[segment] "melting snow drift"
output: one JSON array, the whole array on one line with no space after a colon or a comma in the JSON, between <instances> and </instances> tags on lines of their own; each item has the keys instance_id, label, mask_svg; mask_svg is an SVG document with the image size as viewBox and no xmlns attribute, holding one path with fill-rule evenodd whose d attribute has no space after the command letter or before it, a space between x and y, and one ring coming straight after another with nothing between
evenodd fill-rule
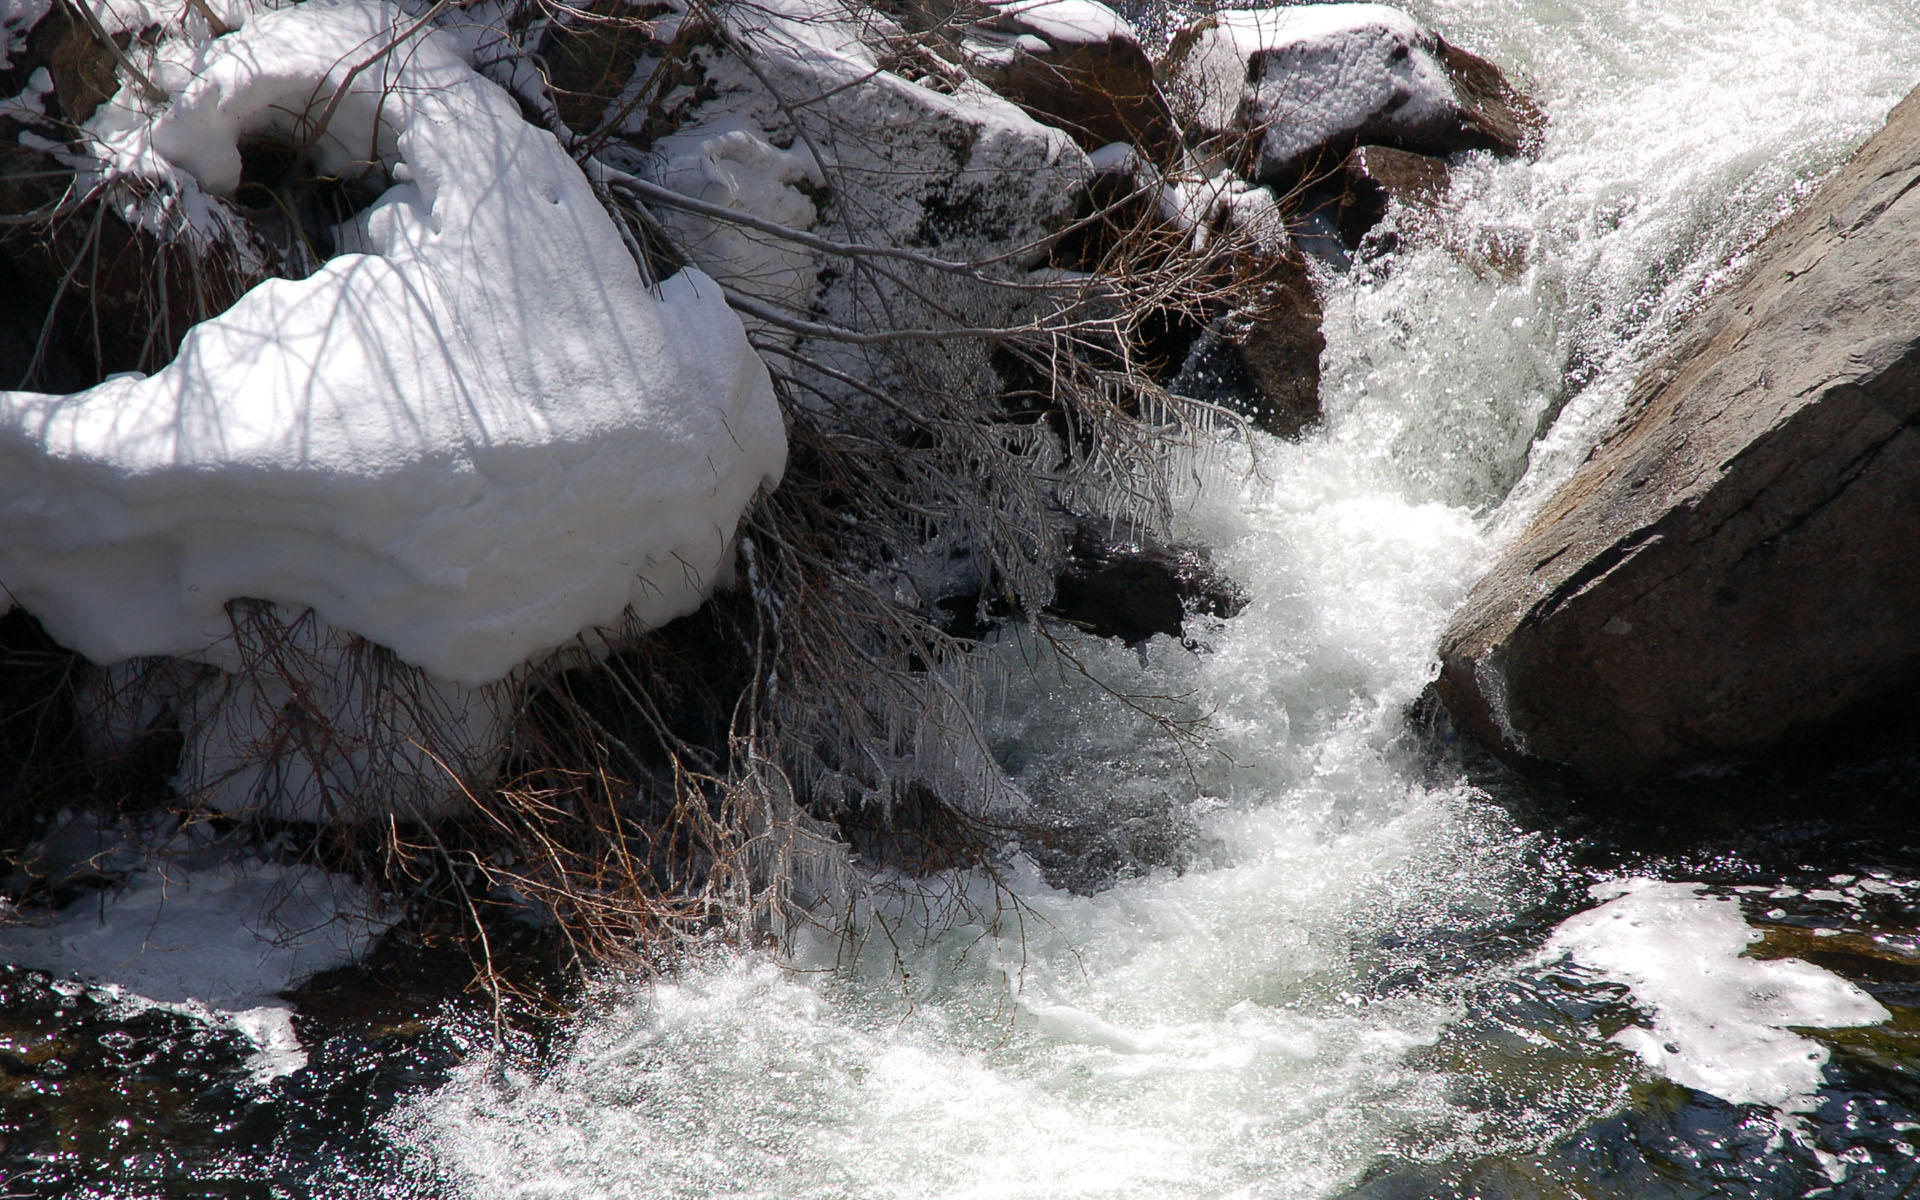
<instances>
[{"instance_id":1,"label":"melting snow drift","mask_svg":"<svg viewBox=\"0 0 1920 1200\"><path fill-rule=\"evenodd\" d=\"M423 29L399 7L370 0L317 1L249 16L243 27L160 71L171 101L151 110L125 90L93 119L107 177L151 180L190 217L240 181L239 138L248 134L299 135L343 93L313 151L323 172L374 159L394 184L334 239L349 249L303 281L269 280L187 335L174 362L151 377L119 376L74 395L0 394L0 583L59 640L102 664L142 655L198 656L232 630L224 604L242 596L313 608L325 622L389 647L403 660L455 684L482 685L630 608L651 625L693 610L725 569L734 526L753 494L783 471L785 436L767 373L712 280L688 269L650 290L585 178L551 135L524 123L511 97L471 69L452 35Z\"/></svg>"}]
</instances>

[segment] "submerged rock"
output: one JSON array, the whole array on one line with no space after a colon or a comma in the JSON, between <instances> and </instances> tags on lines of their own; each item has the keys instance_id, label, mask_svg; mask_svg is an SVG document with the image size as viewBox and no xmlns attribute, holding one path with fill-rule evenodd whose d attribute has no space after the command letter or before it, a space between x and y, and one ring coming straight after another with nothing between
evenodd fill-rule
<instances>
[{"instance_id":1,"label":"submerged rock","mask_svg":"<svg viewBox=\"0 0 1920 1200\"><path fill-rule=\"evenodd\" d=\"M1212 569L1201 552L1185 547L1164 545L1149 539L1121 540L1102 533L1094 524L1083 522L1076 526L1070 545L1070 559L1057 582L1056 595L1046 611L1100 636L1117 637L1131 646L1159 633L1181 638L1188 611L1229 618L1244 609L1247 600L1237 585Z\"/></svg>"},{"instance_id":2,"label":"submerged rock","mask_svg":"<svg viewBox=\"0 0 1920 1200\"><path fill-rule=\"evenodd\" d=\"M1117 638L1133 646L1161 633L1178 639L1185 636L1185 621L1190 612L1227 619L1245 609L1247 598L1240 586L1211 566L1204 551L1138 534L1125 538L1093 521L1075 520L1068 534L1068 559L1057 578L1054 595L1044 612L1098 636ZM954 636L977 638L989 632L1013 610L1000 599L984 599L980 590L964 590L940 597L934 605L948 614L944 624Z\"/></svg>"},{"instance_id":3,"label":"submerged rock","mask_svg":"<svg viewBox=\"0 0 1920 1200\"><path fill-rule=\"evenodd\" d=\"M1474 589L1442 641L1441 695L1456 720L1510 762L1559 767L1586 781L1617 784L1768 749L1796 728L1837 720L1878 695L1904 693L1920 672L1920 416L1920 93L1895 108L1885 128L1752 254L1747 278L1700 310L1669 353L1644 375L1619 423Z\"/></svg>"},{"instance_id":4,"label":"submerged rock","mask_svg":"<svg viewBox=\"0 0 1920 1200\"><path fill-rule=\"evenodd\" d=\"M1377 4L1330 4L1221 12L1199 19L1176 36L1162 67L1163 85L1189 136L1258 181L1286 186L1320 163L1323 155L1338 155L1365 141L1431 154L1484 149L1511 156L1524 150L1543 122L1539 111L1489 62L1450 44L1397 9Z\"/></svg>"}]
</instances>

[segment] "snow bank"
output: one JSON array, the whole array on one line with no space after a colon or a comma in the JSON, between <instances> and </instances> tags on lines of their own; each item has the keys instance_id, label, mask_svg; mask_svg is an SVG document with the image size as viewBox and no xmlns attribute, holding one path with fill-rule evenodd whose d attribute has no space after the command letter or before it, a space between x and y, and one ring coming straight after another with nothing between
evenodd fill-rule
<instances>
[{"instance_id":1,"label":"snow bank","mask_svg":"<svg viewBox=\"0 0 1920 1200\"><path fill-rule=\"evenodd\" d=\"M1303 157L1324 146L1356 140L1389 142L1417 149L1449 150L1448 136L1460 128L1462 112L1448 74L1438 56L1438 38L1405 13L1385 5L1339 3L1296 7L1217 12L1182 35L1169 53L1169 100L1192 127L1215 136L1246 127L1261 138L1256 176L1268 181L1298 165Z\"/></svg>"},{"instance_id":2,"label":"snow bank","mask_svg":"<svg viewBox=\"0 0 1920 1200\"><path fill-rule=\"evenodd\" d=\"M731 535L747 502L784 469L785 436L767 375L713 281L689 269L650 291L589 185L553 137L526 124L508 94L470 69L451 38L427 30L394 42L413 22L401 8L371 0L317 1L259 13L162 76L173 100L151 112L125 90L94 120L109 173L152 180L181 201L233 189L242 171L236 141L248 133L300 134L346 88L314 151L321 170L381 172L392 185L335 239L350 250L302 281L271 280L188 334L174 363L151 377L117 377L73 396L0 392L0 583L58 639L98 662L171 654L218 662L231 600L248 596L313 609L327 624L368 638L445 681L478 686L624 612L655 625L694 609L726 569Z\"/></svg>"},{"instance_id":3,"label":"snow bank","mask_svg":"<svg viewBox=\"0 0 1920 1200\"><path fill-rule=\"evenodd\" d=\"M1138 35L1132 26L1109 7L1094 0L985 0L993 15L988 22L1030 31L1055 46L1095 44L1112 41L1138 42Z\"/></svg>"},{"instance_id":4,"label":"snow bank","mask_svg":"<svg viewBox=\"0 0 1920 1200\"><path fill-rule=\"evenodd\" d=\"M1613 1038L1667 1078L1738 1104L1765 1104L1787 1111L1807 1111L1815 1105L1828 1050L1820 1044L1789 1031L1789 1027L1821 1028L1872 1025L1891 1019L1888 1011L1853 984L1817 966L1798 960L1763 961L1742 956L1746 947L1760 937L1743 919L1737 900L1706 896L1701 885L1637 878L1592 889L1606 904L1565 921L1550 938L1545 953L1551 957L1568 956L1582 966L1629 987L1653 1027L1625 1027Z\"/></svg>"}]
</instances>

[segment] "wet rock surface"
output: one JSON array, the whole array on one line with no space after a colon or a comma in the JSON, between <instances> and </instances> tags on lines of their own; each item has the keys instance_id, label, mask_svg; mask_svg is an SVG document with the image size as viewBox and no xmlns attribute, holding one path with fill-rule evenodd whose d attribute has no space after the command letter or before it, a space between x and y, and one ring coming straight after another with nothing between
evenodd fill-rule
<instances>
[{"instance_id":1,"label":"wet rock surface","mask_svg":"<svg viewBox=\"0 0 1920 1200\"><path fill-rule=\"evenodd\" d=\"M1323 330L1323 307L1300 250L1288 244L1275 253L1267 265L1272 277L1260 290L1260 305L1228 315L1219 330L1237 355L1254 394L1244 411L1255 427L1281 437L1295 437L1319 422L1322 414L1320 402L1320 358L1327 344Z\"/></svg>"},{"instance_id":2,"label":"wet rock surface","mask_svg":"<svg viewBox=\"0 0 1920 1200\"><path fill-rule=\"evenodd\" d=\"M1191 548L1165 545L1149 540L1123 540L1112 537L1092 524L1082 523L1073 534L1068 565L1058 579L1056 592L1047 612L1098 635L1118 638L1132 645L1159 633L1180 638L1188 610L1222 618L1235 615L1245 607L1246 597L1234 583L1212 569L1200 552Z\"/></svg>"},{"instance_id":3,"label":"wet rock surface","mask_svg":"<svg viewBox=\"0 0 1920 1200\"><path fill-rule=\"evenodd\" d=\"M1920 96L1909 96L1859 154L1753 252L1746 279L1702 308L1668 354L1643 376L1621 421L1474 589L1443 640L1440 692L1457 722L1512 763L1556 768L1581 781L1612 785L1773 748L1795 731L1834 721L1876 698L1906 704L1920 662L1920 432L1920 297L1913 284L1920 258Z\"/></svg>"},{"instance_id":4,"label":"wet rock surface","mask_svg":"<svg viewBox=\"0 0 1920 1200\"><path fill-rule=\"evenodd\" d=\"M1431 214L1444 200L1451 183L1451 170L1443 159L1382 146L1358 146L1343 162L1339 176L1341 190L1335 220L1343 241L1356 248L1386 216L1389 206L1395 203L1412 211Z\"/></svg>"},{"instance_id":5,"label":"wet rock surface","mask_svg":"<svg viewBox=\"0 0 1920 1200\"><path fill-rule=\"evenodd\" d=\"M1093 522L1079 521L1070 532L1068 560L1056 582L1056 592L1045 613L1099 636L1116 638L1132 646L1160 633L1180 639L1190 612L1224 618L1238 614L1248 602L1241 588L1210 565L1203 551L1191 547L1166 544L1145 536L1125 536ZM981 594L974 591L940 598L935 604L949 614L948 631L962 637L980 637L993 630L996 619L1011 615L1006 606L989 600L982 618Z\"/></svg>"}]
</instances>

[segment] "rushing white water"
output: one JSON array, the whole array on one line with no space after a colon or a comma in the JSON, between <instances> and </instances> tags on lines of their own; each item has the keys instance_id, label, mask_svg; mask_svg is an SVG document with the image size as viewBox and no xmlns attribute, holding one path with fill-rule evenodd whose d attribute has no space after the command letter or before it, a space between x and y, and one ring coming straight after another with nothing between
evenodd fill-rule
<instances>
[{"instance_id":1,"label":"rushing white water","mask_svg":"<svg viewBox=\"0 0 1920 1200\"><path fill-rule=\"evenodd\" d=\"M1534 1080L1530 1115L1491 1116L1460 1101L1463 1081L1505 1069L1455 1037L1471 989L1527 969L1531 952L1449 949L1496 944L1492 934L1538 908L1553 882L1552 848L1513 833L1501 811L1459 781L1438 778L1405 736L1404 709L1431 676L1435 635L1500 538L1581 455L1640 364L1692 303L1738 266L1741 250L1869 133L1920 75L1920 0L1583 0L1434 0L1407 5L1419 17L1517 71L1553 119L1538 163L1475 163L1457 174L1458 236L1334 283L1328 309L1327 427L1300 445L1262 444L1255 476L1210 487L1185 519L1255 599L1244 615L1202 633L1200 654L1161 639L1145 655L1088 640L1074 648L1096 675L1207 720L1210 748L1188 754L1059 661L1021 642L993 731L1001 758L1051 812L1110 811L1110 842L1158 866L1088 897L1051 889L1029 865L1002 881L932 880L978 907L951 926L896 898L862 946L802 945L795 965L728 959L642 993L611 997L555 1066L534 1075L477 1062L394 1125L473 1197L1308 1197L1336 1194L1384 1155L1472 1152L1590 1118L1615 1101L1636 1064L1592 1033L1588 1073L1559 1091Z\"/></svg>"}]
</instances>

